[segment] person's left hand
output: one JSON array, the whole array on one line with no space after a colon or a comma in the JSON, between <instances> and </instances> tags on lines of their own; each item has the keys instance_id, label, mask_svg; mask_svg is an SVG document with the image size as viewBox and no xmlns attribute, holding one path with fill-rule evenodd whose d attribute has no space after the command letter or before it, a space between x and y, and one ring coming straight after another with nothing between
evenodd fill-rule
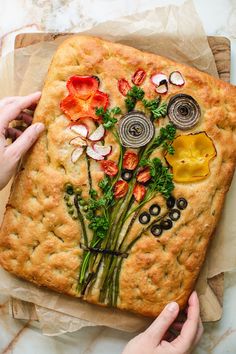
<instances>
[{"instance_id":1,"label":"person's left hand","mask_svg":"<svg viewBox=\"0 0 236 354\"><path fill-rule=\"evenodd\" d=\"M25 96L6 97L0 101L0 190L5 187L13 175L21 158L34 143L44 129L44 125L41 123L34 123L22 132L14 128L9 128L9 123L14 120L22 120L26 125L30 125L33 117L23 111L26 109L34 109L41 95L41 92L35 92L35 93ZM5 138L11 138L14 142L8 146Z\"/></svg>"}]
</instances>

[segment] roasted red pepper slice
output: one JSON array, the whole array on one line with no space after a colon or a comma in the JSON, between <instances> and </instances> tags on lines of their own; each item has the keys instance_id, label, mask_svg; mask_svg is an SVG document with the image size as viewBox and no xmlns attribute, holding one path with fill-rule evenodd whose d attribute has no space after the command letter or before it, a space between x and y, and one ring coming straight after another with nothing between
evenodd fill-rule
<instances>
[{"instance_id":1,"label":"roasted red pepper slice","mask_svg":"<svg viewBox=\"0 0 236 354\"><path fill-rule=\"evenodd\" d=\"M98 90L99 85L99 81L96 77L92 76L80 76L74 75L76 76L71 76L68 80L66 85L68 90L70 94L81 99L86 100Z\"/></svg>"},{"instance_id":2,"label":"roasted red pepper slice","mask_svg":"<svg viewBox=\"0 0 236 354\"><path fill-rule=\"evenodd\" d=\"M114 195L116 199L118 199L122 198L127 194L129 186L127 182L122 180L118 180L114 186Z\"/></svg>"},{"instance_id":3,"label":"roasted red pepper slice","mask_svg":"<svg viewBox=\"0 0 236 354\"><path fill-rule=\"evenodd\" d=\"M146 73L143 69L139 69L133 74L132 79L133 84L138 86L142 84L145 79L146 75Z\"/></svg>"},{"instance_id":4,"label":"roasted red pepper slice","mask_svg":"<svg viewBox=\"0 0 236 354\"><path fill-rule=\"evenodd\" d=\"M111 176L115 176L118 172L118 167L116 163L114 161L110 160L103 160L105 161L101 161L101 165L106 175Z\"/></svg>"},{"instance_id":5,"label":"roasted red pepper slice","mask_svg":"<svg viewBox=\"0 0 236 354\"><path fill-rule=\"evenodd\" d=\"M102 92L98 90L96 92L91 99L89 103L90 109L94 111L94 115L97 107L98 108L103 107L105 111L107 108L109 103L109 99L107 94Z\"/></svg>"},{"instance_id":6,"label":"roasted red pepper slice","mask_svg":"<svg viewBox=\"0 0 236 354\"><path fill-rule=\"evenodd\" d=\"M150 168L148 167L144 167L146 168L141 169L138 173L136 178L139 183L145 183L151 179Z\"/></svg>"},{"instance_id":7,"label":"roasted red pepper slice","mask_svg":"<svg viewBox=\"0 0 236 354\"><path fill-rule=\"evenodd\" d=\"M118 88L120 92L123 96L126 96L128 92L131 88L131 87L128 81L122 78L123 79L119 79L118 82Z\"/></svg>"},{"instance_id":8,"label":"roasted red pepper slice","mask_svg":"<svg viewBox=\"0 0 236 354\"><path fill-rule=\"evenodd\" d=\"M138 156L135 152L130 151L126 151L123 158L123 167L124 169L133 170L137 167L139 161Z\"/></svg>"},{"instance_id":9,"label":"roasted red pepper slice","mask_svg":"<svg viewBox=\"0 0 236 354\"><path fill-rule=\"evenodd\" d=\"M68 117L73 121L75 121L79 119L81 114L81 106L78 101L74 96L70 95L69 95L63 99L60 104L60 107L61 109L66 115Z\"/></svg>"},{"instance_id":10,"label":"roasted red pepper slice","mask_svg":"<svg viewBox=\"0 0 236 354\"><path fill-rule=\"evenodd\" d=\"M134 189L133 188L133 193L134 197L137 202L141 202L144 198L146 193L146 189L143 185L136 183Z\"/></svg>"}]
</instances>

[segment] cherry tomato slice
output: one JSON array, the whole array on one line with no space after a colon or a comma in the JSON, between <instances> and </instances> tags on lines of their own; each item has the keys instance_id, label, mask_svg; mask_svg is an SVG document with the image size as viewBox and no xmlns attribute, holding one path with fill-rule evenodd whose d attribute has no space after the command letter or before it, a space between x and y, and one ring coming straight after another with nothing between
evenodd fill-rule
<instances>
[{"instance_id":1,"label":"cherry tomato slice","mask_svg":"<svg viewBox=\"0 0 236 354\"><path fill-rule=\"evenodd\" d=\"M137 177L137 181L140 183L145 183L151 179L150 168L148 167L146 167L144 168L138 172Z\"/></svg>"},{"instance_id":2,"label":"cherry tomato slice","mask_svg":"<svg viewBox=\"0 0 236 354\"><path fill-rule=\"evenodd\" d=\"M137 166L139 161L138 156L137 154L131 151L126 151L123 158L123 168L129 170L134 170Z\"/></svg>"},{"instance_id":3,"label":"cherry tomato slice","mask_svg":"<svg viewBox=\"0 0 236 354\"><path fill-rule=\"evenodd\" d=\"M126 96L128 92L131 88L131 87L128 81L122 78L123 79L119 79L118 82L118 88L120 92L123 96Z\"/></svg>"},{"instance_id":4,"label":"cherry tomato slice","mask_svg":"<svg viewBox=\"0 0 236 354\"><path fill-rule=\"evenodd\" d=\"M118 180L114 186L114 195L116 199L118 199L122 198L127 194L129 186L127 182L122 180Z\"/></svg>"},{"instance_id":5,"label":"cherry tomato slice","mask_svg":"<svg viewBox=\"0 0 236 354\"><path fill-rule=\"evenodd\" d=\"M70 94L83 100L86 100L98 90L99 84L99 79L93 76L82 76L74 75L76 76L71 76L68 80L66 85L68 90Z\"/></svg>"},{"instance_id":6,"label":"cherry tomato slice","mask_svg":"<svg viewBox=\"0 0 236 354\"><path fill-rule=\"evenodd\" d=\"M143 69L139 69L133 74L132 79L133 84L138 86L142 84L145 79L146 75L146 73Z\"/></svg>"},{"instance_id":7,"label":"cherry tomato slice","mask_svg":"<svg viewBox=\"0 0 236 354\"><path fill-rule=\"evenodd\" d=\"M69 95L63 99L60 104L60 106L61 110L65 113L67 117L74 121L78 120L80 117L81 112L82 108L77 99L73 96L71 95Z\"/></svg>"},{"instance_id":8,"label":"cherry tomato slice","mask_svg":"<svg viewBox=\"0 0 236 354\"><path fill-rule=\"evenodd\" d=\"M143 185L136 183L134 189L133 188L133 193L134 197L137 202L141 202L144 198L146 193L146 189Z\"/></svg>"},{"instance_id":9,"label":"cherry tomato slice","mask_svg":"<svg viewBox=\"0 0 236 354\"><path fill-rule=\"evenodd\" d=\"M103 160L105 161L101 161L101 165L106 175L111 176L115 176L118 172L118 167L116 163L114 161L110 160Z\"/></svg>"}]
</instances>

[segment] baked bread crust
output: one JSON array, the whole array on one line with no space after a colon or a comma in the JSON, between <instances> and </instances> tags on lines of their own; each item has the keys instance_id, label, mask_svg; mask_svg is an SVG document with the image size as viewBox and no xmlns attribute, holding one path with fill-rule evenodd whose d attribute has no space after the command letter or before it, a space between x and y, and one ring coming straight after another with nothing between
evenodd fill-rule
<instances>
[{"instance_id":1,"label":"baked bread crust","mask_svg":"<svg viewBox=\"0 0 236 354\"><path fill-rule=\"evenodd\" d=\"M74 165L68 157L71 150L68 141L71 133L67 131L68 119L61 113L60 101L67 95L66 82L71 75L97 75L100 79L100 90L109 94L110 106L118 106L125 112L124 98L117 89L117 79L130 77L140 67L146 71L148 77L154 72L164 72L168 74L176 70L180 71L186 81L184 87L173 86L171 91L165 97L181 92L194 96L201 108L202 116L200 123L188 133L205 131L212 140L218 154L210 163L210 173L205 179L192 183L175 183L174 198L184 197L188 202L188 206L170 230L166 230L158 240L148 232L136 242L123 262L120 275L120 284L117 304L118 308L149 316L156 316L169 301L177 301L181 308L184 307L193 288L203 262L209 241L217 223L223 206L225 195L229 188L235 167L236 159L236 88L197 70L156 55L140 51L130 47L87 36L72 36L61 45L54 56L46 79L41 98L34 116L34 122L39 121L46 125L46 130L26 157L15 179L1 228L0 239L0 262L4 269L18 276L34 283L68 295L80 296L77 290L78 277L83 251L80 246L81 240L81 227L77 220L73 220L67 212L63 197L65 184L69 182L75 186L82 187L84 197L89 197L88 174L85 159L81 159ZM104 173L97 162L91 160L91 171L93 188L99 192L98 182L104 177ZM97 282L91 292L83 297L87 301L103 305L99 301L99 287ZM113 147L110 159L118 162L119 150L113 137L108 134L105 141ZM154 98L156 94L150 81L146 79L142 86L148 99ZM130 241L140 232L141 224L136 219L129 234ZM165 209L165 199L158 194L154 200ZM142 210L146 210L153 203L152 199ZM166 117L162 122L169 122ZM159 156L158 151L153 154Z\"/></svg>"}]
</instances>

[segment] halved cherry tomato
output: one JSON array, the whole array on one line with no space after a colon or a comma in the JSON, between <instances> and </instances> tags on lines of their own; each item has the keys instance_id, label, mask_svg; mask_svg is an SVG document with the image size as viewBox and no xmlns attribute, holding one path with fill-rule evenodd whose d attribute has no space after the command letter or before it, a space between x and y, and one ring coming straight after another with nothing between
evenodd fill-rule
<instances>
[{"instance_id":1,"label":"halved cherry tomato","mask_svg":"<svg viewBox=\"0 0 236 354\"><path fill-rule=\"evenodd\" d=\"M116 182L114 186L114 195L116 199L118 199L122 198L127 194L129 186L127 182L122 180L120 180Z\"/></svg>"},{"instance_id":2,"label":"halved cherry tomato","mask_svg":"<svg viewBox=\"0 0 236 354\"><path fill-rule=\"evenodd\" d=\"M105 111L106 110L109 103L109 101L108 94L102 92L98 90L97 90L95 94L92 96L90 101L89 104L90 107L89 110L93 110L95 115L96 108L98 108L103 107Z\"/></svg>"},{"instance_id":3,"label":"halved cherry tomato","mask_svg":"<svg viewBox=\"0 0 236 354\"><path fill-rule=\"evenodd\" d=\"M63 99L60 104L60 106L61 110L65 113L67 117L71 119L73 121L75 121L79 119L81 111L81 105L80 105L78 100L73 96L71 95L69 95Z\"/></svg>"},{"instance_id":4,"label":"halved cherry tomato","mask_svg":"<svg viewBox=\"0 0 236 354\"><path fill-rule=\"evenodd\" d=\"M99 85L99 81L96 77L92 76L82 76L74 75L76 76L71 76L68 80L66 85L68 90L70 94L84 100L86 100L98 90Z\"/></svg>"},{"instance_id":5,"label":"halved cherry tomato","mask_svg":"<svg viewBox=\"0 0 236 354\"><path fill-rule=\"evenodd\" d=\"M146 192L146 188L143 185L136 183L134 188L133 190L133 194L136 201L139 202L143 200L145 196Z\"/></svg>"},{"instance_id":6,"label":"halved cherry tomato","mask_svg":"<svg viewBox=\"0 0 236 354\"><path fill-rule=\"evenodd\" d=\"M137 154L131 151L126 151L123 158L123 167L124 169L133 170L137 167L139 161L138 156Z\"/></svg>"},{"instance_id":7,"label":"halved cherry tomato","mask_svg":"<svg viewBox=\"0 0 236 354\"><path fill-rule=\"evenodd\" d=\"M111 176L115 176L118 172L118 167L116 163L114 161L110 160L103 160L102 162L101 160L101 165L106 175Z\"/></svg>"},{"instance_id":8,"label":"halved cherry tomato","mask_svg":"<svg viewBox=\"0 0 236 354\"><path fill-rule=\"evenodd\" d=\"M119 79L118 82L118 88L120 92L123 96L126 96L128 92L131 88L131 87L128 81L122 78L123 79Z\"/></svg>"},{"instance_id":9,"label":"halved cherry tomato","mask_svg":"<svg viewBox=\"0 0 236 354\"><path fill-rule=\"evenodd\" d=\"M142 69L139 69L133 74L132 79L133 84L138 86L142 84L146 76L146 72Z\"/></svg>"},{"instance_id":10,"label":"halved cherry tomato","mask_svg":"<svg viewBox=\"0 0 236 354\"><path fill-rule=\"evenodd\" d=\"M136 180L140 183L145 183L150 180L151 176L150 172L150 168L148 167L146 167L142 169L138 172Z\"/></svg>"}]
</instances>

